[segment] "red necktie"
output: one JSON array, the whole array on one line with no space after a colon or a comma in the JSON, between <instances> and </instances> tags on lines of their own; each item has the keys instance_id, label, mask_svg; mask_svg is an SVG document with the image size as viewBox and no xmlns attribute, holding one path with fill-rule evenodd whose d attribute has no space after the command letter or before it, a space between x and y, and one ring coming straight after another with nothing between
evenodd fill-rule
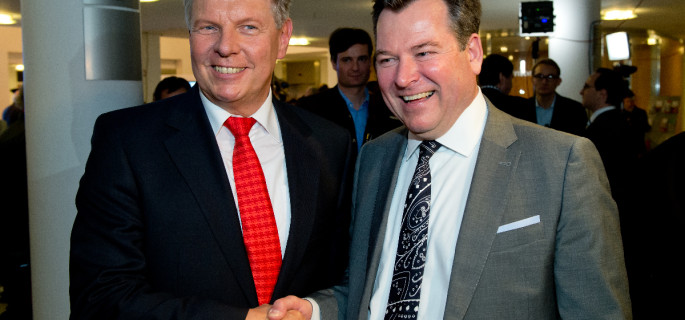
<instances>
[{"instance_id":1,"label":"red necktie","mask_svg":"<svg viewBox=\"0 0 685 320\"><path fill-rule=\"evenodd\" d=\"M249 133L256 120L252 118L229 117L224 124L233 134L235 138L235 145L233 153L233 171L243 232L244 243L246 248L260 305L270 302L282 262L280 245L277 227L263 172L258 158L250 141Z\"/></svg>"}]
</instances>

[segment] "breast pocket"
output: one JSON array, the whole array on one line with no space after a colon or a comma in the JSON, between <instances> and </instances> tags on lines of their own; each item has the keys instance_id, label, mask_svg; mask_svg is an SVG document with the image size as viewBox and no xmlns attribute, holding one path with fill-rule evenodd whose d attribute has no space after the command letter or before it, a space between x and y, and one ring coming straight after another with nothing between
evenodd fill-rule
<instances>
[{"instance_id":1,"label":"breast pocket","mask_svg":"<svg viewBox=\"0 0 685 320\"><path fill-rule=\"evenodd\" d=\"M539 216L532 216L532 217L505 223L498 228L498 232L494 240L492 251L494 252L511 250L517 247L523 246L534 242L543 239L544 234L543 229L543 221L541 221Z\"/></svg>"}]
</instances>

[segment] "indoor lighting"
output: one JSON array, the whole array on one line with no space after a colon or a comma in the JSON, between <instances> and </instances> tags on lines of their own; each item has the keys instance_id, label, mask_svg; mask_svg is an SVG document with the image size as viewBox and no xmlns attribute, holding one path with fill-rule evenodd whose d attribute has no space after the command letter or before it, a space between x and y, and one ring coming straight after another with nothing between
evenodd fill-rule
<instances>
[{"instance_id":1,"label":"indoor lighting","mask_svg":"<svg viewBox=\"0 0 685 320\"><path fill-rule=\"evenodd\" d=\"M15 66L15 70L18 71L24 71L24 69L25 69L23 64L18 64Z\"/></svg>"},{"instance_id":2,"label":"indoor lighting","mask_svg":"<svg viewBox=\"0 0 685 320\"><path fill-rule=\"evenodd\" d=\"M519 71L521 75L525 75L526 73L526 61L524 60L520 60L519 65Z\"/></svg>"},{"instance_id":3,"label":"indoor lighting","mask_svg":"<svg viewBox=\"0 0 685 320\"><path fill-rule=\"evenodd\" d=\"M500 51L504 53L508 52L508 47L505 46L501 46L500 49Z\"/></svg>"},{"instance_id":4,"label":"indoor lighting","mask_svg":"<svg viewBox=\"0 0 685 320\"><path fill-rule=\"evenodd\" d=\"M146 2L156 2L160 0L140 0L141 3Z\"/></svg>"},{"instance_id":5,"label":"indoor lighting","mask_svg":"<svg viewBox=\"0 0 685 320\"><path fill-rule=\"evenodd\" d=\"M5 25L11 25L16 23L16 22L12 17L11 15L7 14L0 14L0 24Z\"/></svg>"},{"instance_id":6,"label":"indoor lighting","mask_svg":"<svg viewBox=\"0 0 685 320\"><path fill-rule=\"evenodd\" d=\"M602 17L602 20L626 20L633 19L637 17L633 10L611 10L605 12Z\"/></svg>"},{"instance_id":7,"label":"indoor lighting","mask_svg":"<svg viewBox=\"0 0 685 320\"><path fill-rule=\"evenodd\" d=\"M289 42L289 45L298 46L305 46L310 44L309 40L303 37L299 38L300 37L292 37Z\"/></svg>"}]
</instances>

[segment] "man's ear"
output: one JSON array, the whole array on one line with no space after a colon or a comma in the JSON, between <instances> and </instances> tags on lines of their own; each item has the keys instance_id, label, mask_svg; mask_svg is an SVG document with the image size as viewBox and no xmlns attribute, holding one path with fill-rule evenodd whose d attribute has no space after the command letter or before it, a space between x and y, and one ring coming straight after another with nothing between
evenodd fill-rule
<instances>
[{"instance_id":1,"label":"man's ear","mask_svg":"<svg viewBox=\"0 0 685 320\"><path fill-rule=\"evenodd\" d=\"M497 83L502 84L506 81L507 77L504 76L503 73L500 72L499 75L499 82Z\"/></svg>"},{"instance_id":2,"label":"man's ear","mask_svg":"<svg viewBox=\"0 0 685 320\"><path fill-rule=\"evenodd\" d=\"M604 104L607 104L608 102L608 93L606 89L600 89L602 90L597 90L597 92L601 100Z\"/></svg>"},{"instance_id":3,"label":"man's ear","mask_svg":"<svg viewBox=\"0 0 685 320\"><path fill-rule=\"evenodd\" d=\"M483 60L483 51L482 47L481 40L478 34L474 33L470 37L468 42L467 42L465 50L467 50L469 54L470 63L473 71L476 75L480 74L482 64Z\"/></svg>"}]
</instances>

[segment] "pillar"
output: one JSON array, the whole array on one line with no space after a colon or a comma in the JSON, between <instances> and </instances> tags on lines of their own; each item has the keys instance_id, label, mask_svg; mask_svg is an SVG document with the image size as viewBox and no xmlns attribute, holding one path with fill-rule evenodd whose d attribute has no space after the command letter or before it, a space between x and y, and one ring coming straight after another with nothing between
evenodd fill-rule
<instances>
[{"instance_id":1,"label":"pillar","mask_svg":"<svg viewBox=\"0 0 685 320\"><path fill-rule=\"evenodd\" d=\"M89 143L95 118L103 112L142 103L142 93L140 50L140 21L138 0L93 0L63 1L21 0L25 72L24 76L26 115L26 128L32 280L34 319L69 319L69 282L68 263L70 234L76 211L74 199L90 147Z\"/></svg>"},{"instance_id":2,"label":"pillar","mask_svg":"<svg viewBox=\"0 0 685 320\"><path fill-rule=\"evenodd\" d=\"M592 26L600 21L600 0L554 0L555 24L555 30L549 41L549 57L557 62L561 69L562 84L556 90L561 95L578 101L582 100L579 93L586 79L594 70L593 61L601 48L595 44L600 43Z\"/></svg>"}]
</instances>

